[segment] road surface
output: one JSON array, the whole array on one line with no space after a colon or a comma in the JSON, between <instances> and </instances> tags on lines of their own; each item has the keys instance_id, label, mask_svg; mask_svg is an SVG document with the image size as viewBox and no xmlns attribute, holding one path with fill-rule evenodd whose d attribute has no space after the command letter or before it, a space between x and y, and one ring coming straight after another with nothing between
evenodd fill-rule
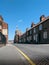
<instances>
[{"instance_id":1,"label":"road surface","mask_svg":"<svg viewBox=\"0 0 49 65\"><path fill-rule=\"evenodd\" d=\"M0 48L0 65L49 65L49 44L41 45L25 44L7 44L7 45Z\"/></svg>"}]
</instances>

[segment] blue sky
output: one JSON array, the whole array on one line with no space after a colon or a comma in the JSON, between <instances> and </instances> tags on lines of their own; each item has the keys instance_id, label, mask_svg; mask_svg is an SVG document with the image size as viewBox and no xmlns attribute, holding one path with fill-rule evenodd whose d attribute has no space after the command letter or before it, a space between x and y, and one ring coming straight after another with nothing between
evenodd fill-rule
<instances>
[{"instance_id":1,"label":"blue sky","mask_svg":"<svg viewBox=\"0 0 49 65\"><path fill-rule=\"evenodd\" d=\"M2 15L4 19L5 22L8 23L8 31L9 37L8 35L9 40L13 40L14 38L16 28L18 25L18 29L22 31L22 32L26 32L25 31L28 26L30 28L32 22L36 23L40 22L39 21L40 16L44 14L45 16L49 16L49 0L0 0L0 15Z\"/></svg>"}]
</instances>

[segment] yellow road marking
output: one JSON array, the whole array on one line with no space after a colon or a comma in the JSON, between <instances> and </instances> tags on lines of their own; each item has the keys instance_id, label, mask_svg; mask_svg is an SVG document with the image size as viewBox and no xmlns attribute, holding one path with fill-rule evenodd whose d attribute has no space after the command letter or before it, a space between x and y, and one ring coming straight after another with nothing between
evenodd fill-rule
<instances>
[{"instance_id":1,"label":"yellow road marking","mask_svg":"<svg viewBox=\"0 0 49 65\"><path fill-rule=\"evenodd\" d=\"M36 65L29 57L18 48L15 46L14 47L23 55L30 64L31 65Z\"/></svg>"}]
</instances>

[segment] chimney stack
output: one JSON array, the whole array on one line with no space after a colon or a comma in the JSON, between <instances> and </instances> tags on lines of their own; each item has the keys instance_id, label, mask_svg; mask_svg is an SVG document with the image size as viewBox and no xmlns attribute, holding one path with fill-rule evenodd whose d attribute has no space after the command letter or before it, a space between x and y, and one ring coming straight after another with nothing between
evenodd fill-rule
<instances>
[{"instance_id":1,"label":"chimney stack","mask_svg":"<svg viewBox=\"0 0 49 65\"><path fill-rule=\"evenodd\" d=\"M26 31L30 30L28 29L30 28L26 28Z\"/></svg>"},{"instance_id":2,"label":"chimney stack","mask_svg":"<svg viewBox=\"0 0 49 65\"><path fill-rule=\"evenodd\" d=\"M45 20L46 19L45 15L42 15L40 18L40 22Z\"/></svg>"},{"instance_id":3,"label":"chimney stack","mask_svg":"<svg viewBox=\"0 0 49 65\"><path fill-rule=\"evenodd\" d=\"M32 21L31 28L34 27L34 26L35 25Z\"/></svg>"}]
</instances>

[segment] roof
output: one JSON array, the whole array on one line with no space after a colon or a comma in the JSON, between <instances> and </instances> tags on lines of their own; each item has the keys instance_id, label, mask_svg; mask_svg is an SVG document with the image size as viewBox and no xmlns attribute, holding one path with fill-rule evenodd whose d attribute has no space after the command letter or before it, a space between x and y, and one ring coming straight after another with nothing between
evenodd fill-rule
<instances>
[{"instance_id":1,"label":"roof","mask_svg":"<svg viewBox=\"0 0 49 65\"><path fill-rule=\"evenodd\" d=\"M46 22L47 19L48 21L49 17L49 16L45 18L45 20L40 22L36 24L32 27L27 30L28 32L30 30L43 23ZM23 36L26 32L22 34Z\"/></svg>"}]
</instances>

